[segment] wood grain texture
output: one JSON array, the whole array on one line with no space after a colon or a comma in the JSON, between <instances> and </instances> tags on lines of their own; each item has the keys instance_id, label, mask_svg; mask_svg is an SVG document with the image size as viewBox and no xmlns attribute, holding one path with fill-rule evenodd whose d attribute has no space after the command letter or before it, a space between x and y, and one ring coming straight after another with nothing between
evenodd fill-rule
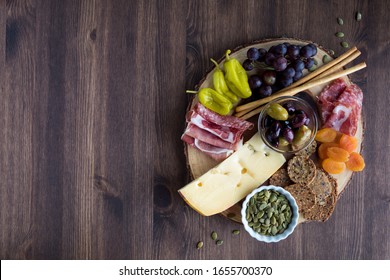
<instances>
[{"instance_id":1,"label":"wood grain texture","mask_svg":"<svg viewBox=\"0 0 390 280\"><path fill-rule=\"evenodd\" d=\"M390 191L388 187L390 159L390 140L387 112L390 103L388 90L390 55L389 8L385 1L297 1L266 0L224 1L188 0L150 1L68 0L64 1L32 0L24 1L0 0L0 184L0 259L390 259ZM365 96L363 111L366 127L363 153L366 160L366 170L354 176L350 186L341 198L331 219L325 223L312 223L299 226L289 238L277 244L262 244L251 238L241 226L220 216L202 217L187 206L176 191L190 181L180 137L184 127L184 116L189 97L184 94L185 89L193 89L203 75L212 66L209 57L220 58L227 49L262 38L286 36L311 40L342 54L341 40L333 35L343 30L349 43L358 47L368 65L367 70L352 75L352 79L363 88ZM214 229L225 243L217 247L209 237ZM358 9L364 16L360 23L354 22L354 14ZM336 16L343 16L345 24L341 27L336 24ZM202 250L195 250L198 240L206 242ZM232 229L241 229L238 237L231 234Z\"/></svg>"}]
</instances>

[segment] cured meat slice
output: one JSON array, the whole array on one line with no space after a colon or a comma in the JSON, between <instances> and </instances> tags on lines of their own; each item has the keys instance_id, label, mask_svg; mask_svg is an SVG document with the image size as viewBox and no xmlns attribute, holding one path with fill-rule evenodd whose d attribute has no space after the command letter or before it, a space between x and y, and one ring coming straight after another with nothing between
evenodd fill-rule
<instances>
[{"instance_id":1,"label":"cured meat slice","mask_svg":"<svg viewBox=\"0 0 390 280\"><path fill-rule=\"evenodd\" d=\"M198 102L191 111L186 114L187 128L182 136L182 140L192 146L207 154L218 161L225 159L242 145L242 136L245 130L252 128L254 125L251 123L237 118L233 116L222 116L206 108Z\"/></svg>"},{"instance_id":2,"label":"cured meat slice","mask_svg":"<svg viewBox=\"0 0 390 280\"><path fill-rule=\"evenodd\" d=\"M197 139L190 136L184 133L181 139L188 144L193 147L196 148L205 153L217 161L221 161L225 159L235 151L233 150L227 149L214 146Z\"/></svg>"},{"instance_id":3,"label":"cured meat slice","mask_svg":"<svg viewBox=\"0 0 390 280\"><path fill-rule=\"evenodd\" d=\"M320 106L321 116L323 123L326 123L327 120L332 113L333 110L335 106L335 103L343 91L346 89L347 85L343 79L340 78L335 80L323 89L318 98L318 102Z\"/></svg>"},{"instance_id":4,"label":"cured meat slice","mask_svg":"<svg viewBox=\"0 0 390 280\"><path fill-rule=\"evenodd\" d=\"M345 89L334 103L334 107L330 115L324 125L324 127L331 127L340 132L353 136L356 134L358 123L361 113L363 98L363 94L361 89L355 84L352 84Z\"/></svg>"},{"instance_id":5,"label":"cured meat slice","mask_svg":"<svg viewBox=\"0 0 390 280\"><path fill-rule=\"evenodd\" d=\"M254 125L252 123L245 121L233 116L223 116L216 113L208 109L198 102L194 107L193 110L206 120L216 125L233 128L243 131L253 128Z\"/></svg>"},{"instance_id":6,"label":"cured meat slice","mask_svg":"<svg viewBox=\"0 0 390 280\"><path fill-rule=\"evenodd\" d=\"M194 111L190 111L192 112L188 115L190 123L191 123L202 129L207 131L216 136L227 142L232 143L234 143L238 141L242 135L243 131L233 128L225 126L218 125L211 122L205 119Z\"/></svg>"},{"instance_id":7,"label":"cured meat slice","mask_svg":"<svg viewBox=\"0 0 390 280\"><path fill-rule=\"evenodd\" d=\"M206 130L199 127L190 122L187 127L184 133L185 134L192 137L214 146L220 147L222 148L235 150L237 149L240 142L241 141L237 141L233 143L230 143L226 141L222 140L222 139Z\"/></svg>"}]
</instances>

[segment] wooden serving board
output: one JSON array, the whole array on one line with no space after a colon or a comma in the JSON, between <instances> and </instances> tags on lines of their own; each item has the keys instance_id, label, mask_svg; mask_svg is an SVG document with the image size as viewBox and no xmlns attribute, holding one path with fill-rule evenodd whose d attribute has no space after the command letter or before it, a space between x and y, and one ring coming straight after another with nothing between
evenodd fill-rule
<instances>
[{"instance_id":1,"label":"wooden serving board","mask_svg":"<svg viewBox=\"0 0 390 280\"><path fill-rule=\"evenodd\" d=\"M185 145L185 152L187 159L187 163L192 179L196 179L218 164L217 162L198 150L188 145ZM230 57L235 58L242 62L247 58L246 55L248 49L252 47L269 49L271 46L285 42L292 44L304 45L311 42L296 39L286 38L279 38L277 39L267 39L256 42L252 44L238 47L231 52ZM337 180L338 186L338 198L348 184L353 174L351 170L347 170L342 173L337 175L331 175ZM241 223L241 209L242 201L241 201L220 214L234 221ZM213 70L205 74L197 88L213 87L212 78L215 68ZM315 57L318 63L318 68L323 64L322 59L325 54L330 56L327 50L322 47L317 45L318 51ZM361 117L360 119L356 135L359 142L357 150L360 152L363 138L363 122ZM258 115L257 115L248 120L255 124L254 129L244 134L244 142L257 131L257 125ZM327 84L311 88L308 92L315 98ZM197 97L195 97L190 103L187 110L188 112L198 101ZM224 60L223 58L218 61L222 70ZM305 222L305 219L300 214L299 223ZM348 83L351 82L349 78L345 76L344 80ZM262 185L267 185L269 181L267 181ZM307 70L305 70L304 75L307 75ZM314 158L314 159L318 164L318 159ZM249 76L252 72L248 72Z\"/></svg>"}]
</instances>

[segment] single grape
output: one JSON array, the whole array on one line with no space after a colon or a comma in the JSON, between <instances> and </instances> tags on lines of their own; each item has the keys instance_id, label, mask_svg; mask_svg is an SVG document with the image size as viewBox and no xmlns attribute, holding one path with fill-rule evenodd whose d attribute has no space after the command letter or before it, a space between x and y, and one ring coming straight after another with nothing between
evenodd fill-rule
<instances>
[{"instance_id":1,"label":"single grape","mask_svg":"<svg viewBox=\"0 0 390 280\"><path fill-rule=\"evenodd\" d=\"M297 59L293 64L295 71L303 71L305 67L305 66L304 62L300 59Z\"/></svg>"},{"instance_id":2,"label":"single grape","mask_svg":"<svg viewBox=\"0 0 390 280\"><path fill-rule=\"evenodd\" d=\"M286 68L282 73L283 76L287 78L293 78L295 75L295 71L293 67L290 66Z\"/></svg>"},{"instance_id":3,"label":"single grape","mask_svg":"<svg viewBox=\"0 0 390 280\"><path fill-rule=\"evenodd\" d=\"M256 48L250 48L249 50L248 48L247 54L247 58L253 61L258 60L260 56L259 50Z\"/></svg>"},{"instance_id":4,"label":"single grape","mask_svg":"<svg viewBox=\"0 0 390 280\"><path fill-rule=\"evenodd\" d=\"M242 67L243 65L243 67L246 71L250 71L253 70L254 66L253 62L251 60L247 59L243 62Z\"/></svg>"},{"instance_id":5,"label":"single grape","mask_svg":"<svg viewBox=\"0 0 390 280\"><path fill-rule=\"evenodd\" d=\"M312 55L310 56L315 56L317 53L317 47L313 44L312 43L308 44L312 50Z\"/></svg>"},{"instance_id":6,"label":"single grape","mask_svg":"<svg viewBox=\"0 0 390 280\"><path fill-rule=\"evenodd\" d=\"M262 82L260 76L256 75L253 75L249 77L248 80L249 85L252 90L258 88L262 85Z\"/></svg>"},{"instance_id":7,"label":"single grape","mask_svg":"<svg viewBox=\"0 0 390 280\"><path fill-rule=\"evenodd\" d=\"M307 58L305 63L305 67L306 69L310 69L314 64L314 59L312 58Z\"/></svg>"},{"instance_id":8,"label":"single grape","mask_svg":"<svg viewBox=\"0 0 390 280\"><path fill-rule=\"evenodd\" d=\"M266 128L269 128L275 120L271 117L267 115L265 118L264 124Z\"/></svg>"},{"instance_id":9,"label":"single grape","mask_svg":"<svg viewBox=\"0 0 390 280\"><path fill-rule=\"evenodd\" d=\"M275 84L276 80L276 72L272 70L267 70L263 72L262 77L263 82L267 85L269 85L271 86Z\"/></svg>"},{"instance_id":10,"label":"single grape","mask_svg":"<svg viewBox=\"0 0 390 280\"><path fill-rule=\"evenodd\" d=\"M279 72L285 70L287 67L287 59L283 57L279 57L274 60L272 65L275 70L275 71Z\"/></svg>"},{"instance_id":11,"label":"single grape","mask_svg":"<svg viewBox=\"0 0 390 280\"><path fill-rule=\"evenodd\" d=\"M308 45L303 46L300 50L300 56L306 58L308 58L312 56L313 52L312 48Z\"/></svg>"},{"instance_id":12,"label":"single grape","mask_svg":"<svg viewBox=\"0 0 390 280\"><path fill-rule=\"evenodd\" d=\"M271 125L269 129L269 131L273 137L271 138L277 138L279 137L281 132L282 126L279 121L274 121Z\"/></svg>"},{"instance_id":13,"label":"single grape","mask_svg":"<svg viewBox=\"0 0 390 280\"><path fill-rule=\"evenodd\" d=\"M301 71L296 71L294 76L293 79L294 83L295 82L302 78L303 74L303 72Z\"/></svg>"},{"instance_id":14,"label":"single grape","mask_svg":"<svg viewBox=\"0 0 390 280\"><path fill-rule=\"evenodd\" d=\"M287 47L283 44L279 44L274 47L272 52L273 52L276 57L283 56L285 55L287 51Z\"/></svg>"},{"instance_id":15,"label":"single grape","mask_svg":"<svg viewBox=\"0 0 390 280\"><path fill-rule=\"evenodd\" d=\"M288 45L287 51L287 55L288 55L290 59L297 59L299 56L300 51L299 50L298 46L294 45L290 45L289 47Z\"/></svg>"},{"instance_id":16,"label":"single grape","mask_svg":"<svg viewBox=\"0 0 390 280\"><path fill-rule=\"evenodd\" d=\"M258 88L257 92L261 99L262 98L269 97L272 93L272 88L269 86L267 85L263 85Z\"/></svg>"},{"instance_id":17,"label":"single grape","mask_svg":"<svg viewBox=\"0 0 390 280\"><path fill-rule=\"evenodd\" d=\"M259 48L261 49L258 49L259 54L259 58L257 60L260 62L264 61L266 53L267 53L267 50L263 48Z\"/></svg>"},{"instance_id":18,"label":"single grape","mask_svg":"<svg viewBox=\"0 0 390 280\"><path fill-rule=\"evenodd\" d=\"M264 58L265 63L269 66L272 66L275 59L275 55L273 53L269 52L268 51Z\"/></svg>"},{"instance_id":19,"label":"single grape","mask_svg":"<svg viewBox=\"0 0 390 280\"><path fill-rule=\"evenodd\" d=\"M291 78L281 77L281 79L279 81L280 85L284 88L289 86L293 83L293 79Z\"/></svg>"}]
</instances>

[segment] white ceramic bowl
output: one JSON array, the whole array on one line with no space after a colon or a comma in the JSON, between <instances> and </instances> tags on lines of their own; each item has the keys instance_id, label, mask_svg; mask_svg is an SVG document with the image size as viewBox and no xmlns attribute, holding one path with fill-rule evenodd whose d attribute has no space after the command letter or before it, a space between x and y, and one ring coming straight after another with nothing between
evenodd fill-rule
<instances>
[{"instance_id":1,"label":"white ceramic bowl","mask_svg":"<svg viewBox=\"0 0 390 280\"><path fill-rule=\"evenodd\" d=\"M260 241L267 242L265 243L277 242L286 238L292 233L297 225L299 216L297 203L291 194L283 188L271 185L267 186L263 186L251 192L246 198L243 203L241 213L242 218L242 222L246 231L254 238ZM293 215L290 223L287 228L283 233L273 236L263 235L254 231L248 224L246 217L246 211L248 203L251 197L257 193L264 190L273 190L278 192L285 196L290 204Z\"/></svg>"}]
</instances>

